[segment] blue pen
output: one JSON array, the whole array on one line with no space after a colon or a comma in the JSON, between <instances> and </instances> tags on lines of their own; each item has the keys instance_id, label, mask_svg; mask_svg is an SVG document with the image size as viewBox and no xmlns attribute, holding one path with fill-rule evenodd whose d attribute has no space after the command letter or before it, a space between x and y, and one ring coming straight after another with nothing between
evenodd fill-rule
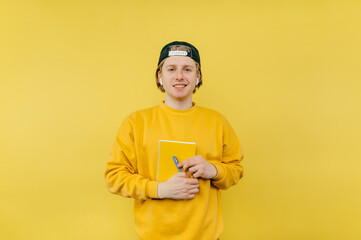
<instances>
[{"instance_id":1,"label":"blue pen","mask_svg":"<svg viewBox=\"0 0 361 240\"><path fill-rule=\"evenodd\" d=\"M182 171L178 166L179 162L176 156L173 156L173 159L177 168L179 172L183 172Z\"/></svg>"}]
</instances>

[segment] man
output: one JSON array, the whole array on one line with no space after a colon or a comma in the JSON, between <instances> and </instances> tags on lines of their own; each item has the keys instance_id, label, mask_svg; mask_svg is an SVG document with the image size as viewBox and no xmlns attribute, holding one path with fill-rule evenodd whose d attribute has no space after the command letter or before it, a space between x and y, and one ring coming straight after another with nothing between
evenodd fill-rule
<instances>
[{"instance_id":1,"label":"man","mask_svg":"<svg viewBox=\"0 0 361 240\"><path fill-rule=\"evenodd\" d=\"M242 168L239 163L243 157L238 139L231 126L223 116L215 111L197 106L192 100L193 94L202 83L202 77L200 59L198 50L192 45L186 42L173 42L166 45L161 51L156 74L156 82L159 89L165 93L165 99L160 105L130 114L123 122L118 132L107 167L105 175L108 188L113 193L126 197L134 198L135 225L138 235L144 240L165 239L169 240L174 239L188 240L193 239L218 239L223 229L223 225L220 195L220 190L225 189L237 183L242 176ZM187 159L177 165L184 171L174 175L168 180L164 182L156 182L158 141L162 139L196 143L196 156ZM192 177L185 173L187 170Z\"/></svg>"}]
</instances>

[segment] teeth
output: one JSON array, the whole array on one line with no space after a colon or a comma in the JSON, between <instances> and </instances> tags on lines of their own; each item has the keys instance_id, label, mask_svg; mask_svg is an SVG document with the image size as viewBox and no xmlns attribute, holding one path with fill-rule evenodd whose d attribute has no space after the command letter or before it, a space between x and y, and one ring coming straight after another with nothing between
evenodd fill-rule
<instances>
[{"instance_id":1,"label":"teeth","mask_svg":"<svg viewBox=\"0 0 361 240\"><path fill-rule=\"evenodd\" d=\"M187 85L174 85L175 88L182 88L186 86Z\"/></svg>"}]
</instances>

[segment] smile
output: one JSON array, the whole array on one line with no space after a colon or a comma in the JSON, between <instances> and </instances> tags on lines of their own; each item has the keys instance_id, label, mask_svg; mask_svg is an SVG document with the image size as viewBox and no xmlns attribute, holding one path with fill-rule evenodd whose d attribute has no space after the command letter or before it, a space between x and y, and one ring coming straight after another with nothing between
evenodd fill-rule
<instances>
[{"instance_id":1,"label":"smile","mask_svg":"<svg viewBox=\"0 0 361 240\"><path fill-rule=\"evenodd\" d=\"M183 88L187 86L186 84L176 84L174 85L173 86L173 87L178 88Z\"/></svg>"}]
</instances>

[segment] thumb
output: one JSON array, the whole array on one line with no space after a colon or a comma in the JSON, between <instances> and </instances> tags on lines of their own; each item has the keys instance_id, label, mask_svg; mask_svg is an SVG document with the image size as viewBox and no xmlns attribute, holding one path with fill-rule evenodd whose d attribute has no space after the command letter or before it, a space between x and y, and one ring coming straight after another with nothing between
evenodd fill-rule
<instances>
[{"instance_id":1,"label":"thumb","mask_svg":"<svg viewBox=\"0 0 361 240\"><path fill-rule=\"evenodd\" d=\"M180 172L176 174L180 177L186 178L189 178L189 176L184 172Z\"/></svg>"}]
</instances>

